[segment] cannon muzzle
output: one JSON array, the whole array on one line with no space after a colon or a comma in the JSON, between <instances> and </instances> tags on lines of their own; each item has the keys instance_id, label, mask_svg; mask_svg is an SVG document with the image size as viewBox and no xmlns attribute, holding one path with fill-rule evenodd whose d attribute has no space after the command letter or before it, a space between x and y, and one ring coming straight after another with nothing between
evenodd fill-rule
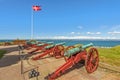
<instances>
[{"instance_id":1,"label":"cannon muzzle","mask_svg":"<svg viewBox=\"0 0 120 80\"><path fill-rule=\"evenodd\" d=\"M84 45L83 44L82 49L85 49L90 47L93 46L93 43L88 43L90 44Z\"/></svg>"},{"instance_id":2,"label":"cannon muzzle","mask_svg":"<svg viewBox=\"0 0 120 80\"><path fill-rule=\"evenodd\" d=\"M93 44L91 43L89 44L78 47L76 47L66 51L65 52L64 56L70 57L71 56L87 48L93 46Z\"/></svg>"},{"instance_id":3,"label":"cannon muzzle","mask_svg":"<svg viewBox=\"0 0 120 80\"><path fill-rule=\"evenodd\" d=\"M53 44L55 42L45 42L48 44Z\"/></svg>"},{"instance_id":4,"label":"cannon muzzle","mask_svg":"<svg viewBox=\"0 0 120 80\"><path fill-rule=\"evenodd\" d=\"M49 49L55 47L53 46L64 45L66 43L64 42L56 44L54 44L50 45L45 47L45 49Z\"/></svg>"},{"instance_id":5,"label":"cannon muzzle","mask_svg":"<svg viewBox=\"0 0 120 80\"><path fill-rule=\"evenodd\" d=\"M49 49L54 47L55 45L53 43L52 45L46 46L45 49Z\"/></svg>"},{"instance_id":6,"label":"cannon muzzle","mask_svg":"<svg viewBox=\"0 0 120 80\"><path fill-rule=\"evenodd\" d=\"M45 45L44 43L40 43L42 44L37 44L37 46L40 46L38 47Z\"/></svg>"},{"instance_id":7,"label":"cannon muzzle","mask_svg":"<svg viewBox=\"0 0 120 80\"><path fill-rule=\"evenodd\" d=\"M30 45L36 44L36 42L32 42L28 41L27 44Z\"/></svg>"}]
</instances>

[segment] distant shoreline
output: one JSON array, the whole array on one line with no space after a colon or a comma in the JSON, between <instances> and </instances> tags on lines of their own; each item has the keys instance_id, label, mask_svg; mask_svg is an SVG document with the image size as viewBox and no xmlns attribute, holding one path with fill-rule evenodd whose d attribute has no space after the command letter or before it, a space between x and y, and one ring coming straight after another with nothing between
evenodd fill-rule
<instances>
[{"instance_id":1,"label":"distant shoreline","mask_svg":"<svg viewBox=\"0 0 120 80\"><path fill-rule=\"evenodd\" d=\"M36 40L95 40L108 41L120 41L120 39L33 39ZM9 40L7 41L12 40L17 40L15 39L0 39L0 41L5 40ZM22 40L32 40L30 39L19 39Z\"/></svg>"},{"instance_id":2,"label":"distant shoreline","mask_svg":"<svg viewBox=\"0 0 120 80\"><path fill-rule=\"evenodd\" d=\"M54 44L55 44L63 42L67 42L64 44L67 46L69 46L77 44L86 44L93 43L95 47L106 48L110 48L115 46L120 45L120 40L97 40L93 39L95 40L91 39L92 40L86 39L37 39L35 40L40 41L44 42L42 41L49 42L54 42ZM0 40L0 43L9 42L11 42L16 39L3 39L5 40ZM24 39L28 41L29 40L31 39ZM21 40L22 40L22 39L21 38Z\"/></svg>"}]
</instances>

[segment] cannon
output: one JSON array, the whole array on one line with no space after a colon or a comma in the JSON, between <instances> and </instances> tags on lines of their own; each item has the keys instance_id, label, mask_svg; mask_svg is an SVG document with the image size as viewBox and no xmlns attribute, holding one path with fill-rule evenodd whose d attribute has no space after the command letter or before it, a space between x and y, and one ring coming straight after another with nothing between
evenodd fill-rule
<instances>
[{"instance_id":1,"label":"cannon","mask_svg":"<svg viewBox=\"0 0 120 80\"><path fill-rule=\"evenodd\" d=\"M48 55L52 56L56 58L59 58L65 55L63 55L64 51L64 46L62 46L66 43L65 42L61 42L63 43L54 44L46 46L43 51L44 51L44 52L40 54L35 57L31 58L34 60L36 60L40 59L40 58L45 56Z\"/></svg>"},{"instance_id":2,"label":"cannon","mask_svg":"<svg viewBox=\"0 0 120 80\"><path fill-rule=\"evenodd\" d=\"M28 50L35 46L37 46L35 45L41 42L35 41L31 40L33 41L27 41L25 45L23 45L24 48Z\"/></svg>"},{"instance_id":3,"label":"cannon","mask_svg":"<svg viewBox=\"0 0 120 80\"><path fill-rule=\"evenodd\" d=\"M36 49L34 50L33 50L27 53L29 53L30 54L40 50L42 50L47 46L53 44L53 42L45 42L47 43L43 43L34 45L33 49L34 48Z\"/></svg>"},{"instance_id":4,"label":"cannon","mask_svg":"<svg viewBox=\"0 0 120 80\"><path fill-rule=\"evenodd\" d=\"M84 61L84 64L86 69L88 73L92 73L93 72L97 69L99 61L99 57L98 52L96 48L92 47L94 45L92 43L78 47L76 47L66 50L64 54L64 57L68 57L66 58L66 62L51 74L50 74L44 78L47 80L54 80L61 75L67 70L78 64L80 61ZM89 48L89 50L88 51L85 49Z\"/></svg>"},{"instance_id":5,"label":"cannon","mask_svg":"<svg viewBox=\"0 0 120 80\"><path fill-rule=\"evenodd\" d=\"M39 44L44 44L42 43L47 44L53 44L53 42L40 41L30 40L32 41L27 41L25 45L23 45L24 49L27 49L28 50L32 48L37 48L35 47L39 46Z\"/></svg>"}]
</instances>

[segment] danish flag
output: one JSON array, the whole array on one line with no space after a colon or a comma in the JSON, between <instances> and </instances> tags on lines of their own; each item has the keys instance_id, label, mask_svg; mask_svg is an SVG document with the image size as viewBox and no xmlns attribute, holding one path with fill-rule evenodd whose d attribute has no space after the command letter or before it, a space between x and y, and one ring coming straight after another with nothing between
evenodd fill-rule
<instances>
[{"instance_id":1,"label":"danish flag","mask_svg":"<svg viewBox=\"0 0 120 80\"><path fill-rule=\"evenodd\" d=\"M42 9L41 8L40 6L32 6L32 7L34 11L38 11Z\"/></svg>"}]
</instances>

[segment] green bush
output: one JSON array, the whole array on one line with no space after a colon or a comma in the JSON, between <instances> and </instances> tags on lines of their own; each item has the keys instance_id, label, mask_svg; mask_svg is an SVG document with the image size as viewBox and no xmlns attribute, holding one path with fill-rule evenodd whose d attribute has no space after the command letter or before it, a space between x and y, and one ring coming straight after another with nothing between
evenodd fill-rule
<instances>
[{"instance_id":1,"label":"green bush","mask_svg":"<svg viewBox=\"0 0 120 80\"><path fill-rule=\"evenodd\" d=\"M3 57L6 52L5 50L0 50L0 59Z\"/></svg>"},{"instance_id":2,"label":"green bush","mask_svg":"<svg viewBox=\"0 0 120 80\"><path fill-rule=\"evenodd\" d=\"M4 42L0 42L0 46L4 45Z\"/></svg>"}]
</instances>

